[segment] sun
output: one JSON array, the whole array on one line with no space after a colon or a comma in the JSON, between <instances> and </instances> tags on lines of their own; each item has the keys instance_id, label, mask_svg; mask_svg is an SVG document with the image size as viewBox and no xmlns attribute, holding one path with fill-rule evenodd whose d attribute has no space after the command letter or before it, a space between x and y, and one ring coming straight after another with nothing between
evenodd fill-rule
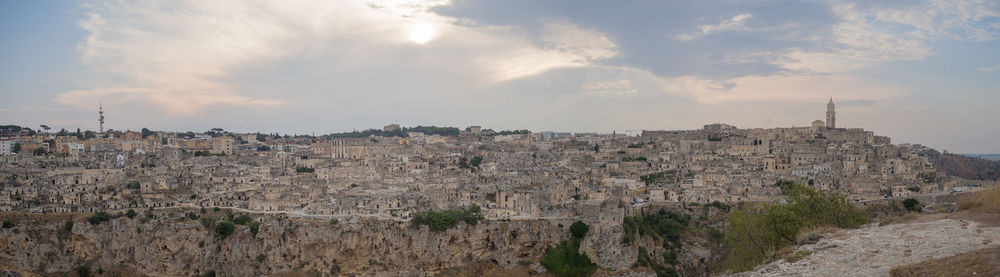
<instances>
[{"instance_id":1,"label":"sun","mask_svg":"<svg viewBox=\"0 0 1000 277\"><path fill-rule=\"evenodd\" d=\"M418 44L424 44L434 39L436 34L436 29L434 25L428 24L416 24L411 27L408 34L408 38L412 41Z\"/></svg>"}]
</instances>

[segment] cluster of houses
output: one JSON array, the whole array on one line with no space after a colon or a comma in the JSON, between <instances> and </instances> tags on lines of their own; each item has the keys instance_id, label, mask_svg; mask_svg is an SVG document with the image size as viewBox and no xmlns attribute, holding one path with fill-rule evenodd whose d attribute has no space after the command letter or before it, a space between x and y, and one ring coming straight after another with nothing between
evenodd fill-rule
<instances>
[{"instance_id":1,"label":"cluster of houses","mask_svg":"<svg viewBox=\"0 0 1000 277\"><path fill-rule=\"evenodd\" d=\"M822 124L796 128L742 129L723 124L710 124L699 130L675 131L643 131L641 135L508 132L497 133L474 126L455 134L427 134L416 132L390 136L373 135L349 138L239 134L216 130L204 133L136 132L106 132L87 137L41 133L30 135L20 132L0 137L6 150L0 156L0 210L32 212L80 212L171 207L227 207L259 212L277 212L338 216L363 216L405 219L413 212L479 206L489 219L581 217L591 223L621 222L621 217L650 204L773 201L782 198L778 182L791 181L846 194L854 202L950 190L961 181L940 172L920 153L928 148L911 144L893 145L889 139L861 129L832 128ZM389 125L384 130L399 130L399 125Z\"/></svg>"}]
</instances>

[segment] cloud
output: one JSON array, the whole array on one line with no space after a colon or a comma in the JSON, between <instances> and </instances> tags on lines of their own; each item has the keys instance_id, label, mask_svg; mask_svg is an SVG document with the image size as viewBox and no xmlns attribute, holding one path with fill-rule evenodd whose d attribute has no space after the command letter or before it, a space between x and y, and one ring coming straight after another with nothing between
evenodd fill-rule
<instances>
[{"instance_id":1,"label":"cloud","mask_svg":"<svg viewBox=\"0 0 1000 277\"><path fill-rule=\"evenodd\" d=\"M940 0L929 0L931 1L916 2L912 5L882 9L875 12L874 20L884 23L906 25L915 29L907 35L925 39L943 39L981 41L997 39L997 33L1000 29L996 21L1000 15L1000 2L994 1Z\"/></svg>"},{"instance_id":2,"label":"cloud","mask_svg":"<svg viewBox=\"0 0 1000 277\"><path fill-rule=\"evenodd\" d=\"M984 72L988 72L986 73L993 72L999 70L1000 70L1000 65L996 65L994 66L989 66L979 67L978 70Z\"/></svg>"},{"instance_id":3,"label":"cloud","mask_svg":"<svg viewBox=\"0 0 1000 277\"><path fill-rule=\"evenodd\" d=\"M615 57L617 45L600 32L583 28L567 21L544 22L537 37L523 29L487 25L441 16L431 11L435 6L450 5L449 1L340 2L336 1L202 1L189 0L168 2L126 1L88 2L84 4L90 15L78 25L90 34L79 47L81 58L89 70L103 74L104 79L92 82L92 87L66 92L54 98L57 102L86 108L99 100L151 104L170 116L192 116L210 107L223 106L265 108L289 104L286 99L275 99L279 91L258 91L257 95L271 95L266 97L248 95L231 82L243 71L269 67L284 61L314 57L335 57L329 67L388 67L402 63L426 63L440 68L469 67L465 64L472 60L472 79L498 82L531 76L558 68L587 66L598 60ZM416 44L412 39L414 25L434 34ZM455 57L439 61L418 60L420 54ZM415 53L417 47L426 48Z\"/></svg>"},{"instance_id":4,"label":"cloud","mask_svg":"<svg viewBox=\"0 0 1000 277\"><path fill-rule=\"evenodd\" d=\"M813 42L813 46L750 52L725 56L726 61L737 63L764 63L774 65L784 70L768 75L750 75L732 78L715 79L692 76L664 78L669 90L688 94L703 103L716 103L755 100L808 101L815 98L830 95L841 100L854 101L873 101L905 97L909 95L909 89L899 85L885 84L862 77L859 72L885 62L921 60L936 53L927 43L934 39L977 40L992 39L996 30L981 22L997 14L984 6L997 6L973 1L929 1L912 7L865 6L840 2L831 4L830 9L840 19L830 27L830 36L823 37L807 36L802 39ZM743 26L735 17L714 28L703 26L701 34ZM902 26L914 31L900 32ZM997 69L988 67L979 69L985 71Z\"/></svg>"},{"instance_id":5,"label":"cloud","mask_svg":"<svg viewBox=\"0 0 1000 277\"><path fill-rule=\"evenodd\" d=\"M675 38L682 41L690 41L709 34L724 31L745 29L745 22L753 16L747 13L742 13L736 15L731 18L722 20L720 23L712 25L702 25L698 26L699 30L698 32L677 35Z\"/></svg>"},{"instance_id":6,"label":"cloud","mask_svg":"<svg viewBox=\"0 0 1000 277\"><path fill-rule=\"evenodd\" d=\"M851 75L795 74L776 74L767 76L757 76L753 75L723 80L706 79L690 76L665 79L666 90L689 95L701 103L713 104L744 101L757 101L764 100L790 102L813 102L817 99L822 99L831 96L839 100L881 100L909 96L909 90L903 87L882 84Z\"/></svg>"},{"instance_id":7,"label":"cloud","mask_svg":"<svg viewBox=\"0 0 1000 277\"><path fill-rule=\"evenodd\" d=\"M601 32L585 29L575 24L563 21L557 22L545 22L541 28L540 37L543 43L541 47L526 43L507 51L499 51L494 55L485 55L479 59L479 64L488 69L491 79L495 81L503 81L531 76L553 69L571 67L579 67L591 65L596 61L613 57L617 55L617 45Z\"/></svg>"},{"instance_id":8,"label":"cloud","mask_svg":"<svg viewBox=\"0 0 1000 277\"><path fill-rule=\"evenodd\" d=\"M632 80L623 79L614 81L592 82L586 83L581 87L581 91L586 94L590 95L615 98L613 97L625 97L634 95L637 93L637 89L632 85Z\"/></svg>"}]
</instances>

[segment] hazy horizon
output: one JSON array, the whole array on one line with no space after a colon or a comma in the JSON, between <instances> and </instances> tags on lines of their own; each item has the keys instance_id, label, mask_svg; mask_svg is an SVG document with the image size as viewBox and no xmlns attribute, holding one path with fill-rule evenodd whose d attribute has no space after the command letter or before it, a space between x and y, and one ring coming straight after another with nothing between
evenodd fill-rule
<instances>
[{"instance_id":1,"label":"hazy horizon","mask_svg":"<svg viewBox=\"0 0 1000 277\"><path fill-rule=\"evenodd\" d=\"M97 129L97 106L103 102L108 129L202 131L217 127L232 131L319 134L376 128L389 124L463 127L477 125L496 130L518 129L609 133L630 130L686 130L720 122L743 128L802 127L824 117L826 102L832 97L837 104L837 127L867 129L901 143L915 143L955 153L1000 153L1000 128L994 127L1000 111L1000 50L1000 1L933 0L906 2L827 1L702 2L456 1L183 1L153 2L83 1L24 1L5 3L0 15L0 117L6 123L35 128L44 123L56 130Z\"/></svg>"}]
</instances>

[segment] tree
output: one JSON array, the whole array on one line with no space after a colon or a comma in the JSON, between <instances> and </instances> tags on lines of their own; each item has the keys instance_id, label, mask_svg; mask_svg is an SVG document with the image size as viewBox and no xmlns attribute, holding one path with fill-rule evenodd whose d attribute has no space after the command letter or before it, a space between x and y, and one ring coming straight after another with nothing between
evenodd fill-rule
<instances>
[{"instance_id":1,"label":"tree","mask_svg":"<svg viewBox=\"0 0 1000 277\"><path fill-rule=\"evenodd\" d=\"M450 228L455 227L458 223L463 221L467 224L472 225L476 224L484 218L478 205L473 205L466 209L454 210L417 212L413 214L411 221L412 226L427 225L433 232L441 232Z\"/></svg>"},{"instance_id":2,"label":"tree","mask_svg":"<svg viewBox=\"0 0 1000 277\"><path fill-rule=\"evenodd\" d=\"M249 231L255 236L259 231L259 227L260 229L261 222L257 221L252 221L246 224L247 227L248 225Z\"/></svg>"},{"instance_id":3,"label":"tree","mask_svg":"<svg viewBox=\"0 0 1000 277\"><path fill-rule=\"evenodd\" d=\"M579 221L574 222L570 227L570 231L573 237L578 238L583 238L589 230L589 226L581 221L577 220Z\"/></svg>"},{"instance_id":4,"label":"tree","mask_svg":"<svg viewBox=\"0 0 1000 277\"><path fill-rule=\"evenodd\" d=\"M234 233L235 227L235 226L232 222L228 221L223 221L216 224L215 232L221 237L219 238L223 239L223 240Z\"/></svg>"},{"instance_id":5,"label":"tree","mask_svg":"<svg viewBox=\"0 0 1000 277\"><path fill-rule=\"evenodd\" d=\"M242 214L234 219L234 223L240 225L244 225L253 220L252 219L252 218L247 215L243 214Z\"/></svg>"},{"instance_id":6,"label":"tree","mask_svg":"<svg viewBox=\"0 0 1000 277\"><path fill-rule=\"evenodd\" d=\"M156 133L146 128L142 128L141 131L141 135L143 139L144 139L155 134Z\"/></svg>"},{"instance_id":7,"label":"tree","mask_svg":"<svg viewBox=\"0 0 1000 277\"><path fill-rule=\"evenodd\" d=\"M902 201L902 202L905 208L909 211L921 212L922 208L918 200L913 198L909 198Z\"/></svg>"},{"instance_id":8,"label":"tree","mask_svg":"<svg viewBox=\"0 0 1000 277\"><path fill-rule=\"evenodd\" d=\"M37 156L46 154L46 152L44 148L40 147L39 148L35 148L33 151L33 155Z\"/></svg>"},{"instance_id":9,"label":"tree","mask_svg":"<svg viewBox=\"0 0 1000 277\"><path fill-rule=\"evenodd\" d=\"M587 256L579 253L579 249L580 239L572 239L563 242L553 248L548 248L546 254L539 263L551 273L556 276L562 277L567 276L586 276L597 270L597 265L592 262Z\"/></svg>"},{"instance_id":10,"label":"tree","mask_svg":"<svg viewBox=\"0 0 1000 277\"><path fill-rule=\"evenodd\" d=\"M51 128L48 126L44 124L40 125L40 128L45 131L49 131Z\"/></svg>"},{"instance_id":11,"label":"tree","mask_svg":"<svg viewBox=\"0 0 1000 277\"><path fill-rule=\"evenodd\" d=\"M599 148L599 144L595 144L593 150L594 148L594 152L596 153L599 152L600 146Z\"/></svg>"},{"instance_id":12,"label":"tree","mask_svg":"<svg viewBox=\"0 0 1000 277\"><path fill-rule=\"evenodd\" d=\"M109 221L112 217L111 215L103 211L100 211L93 214L89 217L88 218L88 222L93 225L97 225L101 223L102 222Z\"/></svg>"},{"instance_id":13,"label":"tree","mask_svg":"<svg viewBox=\"0 0 1000 277\"><path fill-rule=\"evenodd\" d=\"M134 209L130 209L125 213L126 217L130 218L134 218L137 214L138 213L133 210Z\"/></svg>"}]
</instances>

